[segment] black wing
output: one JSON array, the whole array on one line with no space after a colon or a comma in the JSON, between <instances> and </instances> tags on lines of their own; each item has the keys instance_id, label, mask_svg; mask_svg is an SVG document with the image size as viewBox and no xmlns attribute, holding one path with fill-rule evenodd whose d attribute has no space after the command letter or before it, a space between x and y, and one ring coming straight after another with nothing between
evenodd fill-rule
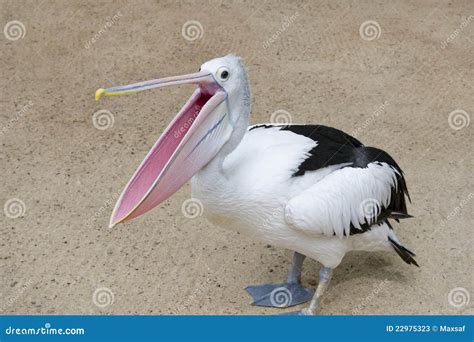
<instances>
[{"instance_id":1,"label":"black wing","mask_svg":"<svg viewBox=\"0 0 474 342\"><path fill-rule=\"evenodd\" d=\"M351 225L350 235L362 233L369 230L371 226L385 222L390 218L397 220L411 217L407 212L405 195L410 201L410 199L403 172L399 166L391 156L385 151L372 147L364 146L359 140L340 130L330 127L322 125L257 125L249 129L278 127L284 131L290 131L296 134L302 135L315 141L318 145L308 152L308 156L298 167L295 171L292 176L295 177L303 176L307 171L313 171L330 166L351 163L343 167L363 168L367 168L369 164L375 163L380 164L385 163L397 171L398 174L396 184L391 190L391 200L388 206L381 208L380 214L374 222L367 222L361 225L361 229L357 229Z\"/></svg>"}]
</instances>

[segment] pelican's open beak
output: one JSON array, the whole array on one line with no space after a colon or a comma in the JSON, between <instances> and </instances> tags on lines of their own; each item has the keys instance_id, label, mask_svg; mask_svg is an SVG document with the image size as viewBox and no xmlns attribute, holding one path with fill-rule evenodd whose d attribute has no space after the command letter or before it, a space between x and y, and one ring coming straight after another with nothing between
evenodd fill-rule
<instances>
[{"instance_id":1,"label":"pelican's open beak","mask_svg":"<svg viewBox=\"0 0 474 342\"><path fill-rule=\"evenodd\" d=\"M212 159L229 138L232 131L232 126L229 120L226 91L219 86L210 73L205 71L187 75L160 79L123 86L97 90L96 95L97 100L104 96L113 96L134 93L144 90L172 85L192 83L199 85L191 97L168 126L137 169L118 199L111 217L110 228L119 223L139 216L150 210L165 200L175 192Z\"/></svg>"}]
</instances>

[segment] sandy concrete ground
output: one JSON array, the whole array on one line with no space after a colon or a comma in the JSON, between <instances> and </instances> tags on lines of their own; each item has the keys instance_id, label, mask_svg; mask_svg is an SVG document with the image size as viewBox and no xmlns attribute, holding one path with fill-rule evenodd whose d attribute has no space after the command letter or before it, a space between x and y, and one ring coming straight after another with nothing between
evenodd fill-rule
<instances>
[{"instance_id":1,"label":"sandy concrete ground","mask_svg":"<svg viewBox=\"0 0 474 342\"><path fill-rule=\"evenodd\" d=\"M323 303L322 314L472 314L473 277L472 232L473 181L472 174L473 124L467 125L474 112L474 7L472 1L335 2L309 2L297 5L280 2L232 1L198 2L132 1L94 1L86 2L1 0L1 18L5 31L0 40L1 67L0 158L1 187L0 202L4 209L0 216L0 307L5 313L24 314L272 314L283 311L249 306L250 298L243 289L246 285L284 280L290 261L290 252L262 244L209 224L204 218L186 219L181 210L182 203L191 196L189 184L150 214L112 230L106 229L114 201L148 150L192 91L192 87L181 87L94 102L93 93L98 88L197 70L202 62L232 51L242 56L247 64L253 92L253 123L269 122L273 111L286 110L294 122L311 122L334 126L358 136L363 142L389 151L405 171L413 202L409 209L415 218L394 226L401 240L416 251L421 268L406 266L395 253L349 253L335 272L334 280ZM318 263L307 260L303 280L306 285L317 286ZM196 40L186 40L182 33L183 25L191 20L199 21ZM103 130L95 128L92 115L102 109L112 113L113 125L102 118Z\"/></svg>"}]
</instances>

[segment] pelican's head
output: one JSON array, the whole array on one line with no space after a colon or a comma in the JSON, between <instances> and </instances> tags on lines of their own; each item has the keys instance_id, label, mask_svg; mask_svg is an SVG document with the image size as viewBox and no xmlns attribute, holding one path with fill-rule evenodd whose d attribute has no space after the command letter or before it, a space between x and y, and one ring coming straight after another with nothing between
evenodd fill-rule
<instances>
[{"instance_id":1,"label":"pelican's head","mask_svg":"<svg viewBox=\"0 0 474 342\"><path fill-rule=\"evenodd\" d=\"M96 101L103 96L113 96L129 94L155 88L181 84L196 84L197 88L187 102L168 126L137 169L120 196L111 217L110 226L137 217L150 210L165 200L175 192L212 159L213 159L230 137L241 117L249 115L249 110L241 110L250 105L249 88L245 69L238 56L230 55L214 59L203 64L197 73L148 81L122 86L96 90Z\"/></svg>"},{"instance_id":2,"label":"pelican's head","mask_svg":"<svg viewBox=\"0 0 474 342\"><path fill-rule=\"evenodd\" d=\"M244 101L246 105L250 100L250 94L246 71L244 66L239 56L234 55L227 55L227 56L211 60L201 65L200 71L212 75L215 83L219 86L227 93L228 101L233 102Z\"/></svg>"}]
</instances>

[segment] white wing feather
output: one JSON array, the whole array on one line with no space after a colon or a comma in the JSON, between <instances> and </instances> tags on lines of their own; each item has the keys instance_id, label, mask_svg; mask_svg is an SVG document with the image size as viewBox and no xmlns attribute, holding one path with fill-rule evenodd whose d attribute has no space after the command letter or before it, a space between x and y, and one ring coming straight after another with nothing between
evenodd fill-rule
<instances>
[{"instance_id":1,"label":"white wing feather","mask_svg":"<svg viewBox=\"0 0 474 342\"><path fill-rule=\"evenodd\" d=\"M379 213L382 206L387 207L390 203L392 188L396 187L398 172L387 163L371 163L365 168L353 168L349 167L337 170L326 176L320 181L293 198L287 204L285 210L285 221L296 229L306 233L340 237L349 236L351 222L356 229L361 229L361 224L367 222L374 222Z\"/></svg>"}]
</instances>

